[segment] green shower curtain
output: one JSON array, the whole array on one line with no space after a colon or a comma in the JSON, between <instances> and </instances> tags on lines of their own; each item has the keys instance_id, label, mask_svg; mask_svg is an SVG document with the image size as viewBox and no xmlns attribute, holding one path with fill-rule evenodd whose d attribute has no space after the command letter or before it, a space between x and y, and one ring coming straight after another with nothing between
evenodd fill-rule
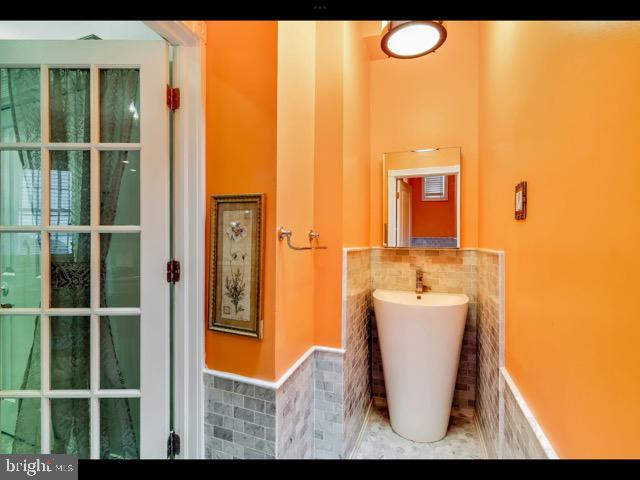
<instances>
[{"instance_id":1,"label":"green shower curtain","mask_svg":"<svg viewBox=\"0 0 640 480\"><path fill-rule=\"evenodd\" d=\"M50 120L52 141L69 142L89 142L90 73L88 69L50 69ZM90 340L86 326L88 319L81 317L58 317L51 324L51 338L56 350L56 362L51 369L51 386L68 389L88 389L89 363L84 360L89 357ZM101 141L137 142L131 113L126 107L128 99L138 101L139 87L139 71L132 69L113 69L101 71L100 101ZM51 305L71 307L89 306L90 242L81 242L78 234L73 242L72 253L51 255ZM69 399L51 402L51 451L58 453L74 453L85 458L90 456L89 414L88 399ZM29 125L38 125L34 115L40 116L39 110L20 103L21 86L34 84L24 75L39 75L37 69L8 69L8 90L17 143L31 140L18 138L19 132L29 131ZM114 446L120 456L127 458L139 458L139 448L129 399L121 402L105 402L102 406L101 418L117 418L117 430L120 434L119 445ZM38 401L19 400L13 453L37 453L40 420ZM108 384L100 388L125 388L124 379L109 321L100 321L100 361L102 376ZM113 224L124 168L124 161L102 163L101 168L102 181L108 183L111 196L100 204L102 224ZM81 170L88 166L88 162L68 162L67 167L76 181L72 183L74 202L80 217L88 218L90 187L90 174ZM40 376L40 323L36 320L31 348L22 383L22 389L37 389ZM107 458L112 450L112 434L109 422L101 422L100 435L100 456ZM100 251L100 277L104 280L105 265L110 245L110 235L103 235ZM34 164L29 151L20 151L20 157L24 170L33 169ZM100 291L101 306L105 304L106 291L102 280ZM118 152L119 160L125 160L129 152ZM39 208L39 202L31 206L34 215ZM60 162L56 168L64 168L65 162Z\"/></svg>"}]
</instances>

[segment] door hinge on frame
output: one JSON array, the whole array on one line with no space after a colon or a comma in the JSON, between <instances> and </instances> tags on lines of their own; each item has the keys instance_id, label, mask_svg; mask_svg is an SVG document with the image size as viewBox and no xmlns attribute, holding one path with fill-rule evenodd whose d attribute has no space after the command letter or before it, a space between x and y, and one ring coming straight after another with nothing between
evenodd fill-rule
<instances>
[{"instance_id":1,"label":"door hinge on frame","mask_svg":"<svg viewBox=\"0 0 640 480\"><path fill-rule=\"evenodd\" d=\"M167 262L167 283L177 283L180 279L180 262L176 260L171 260Z\"/></svg>"},{"instance_id":2,"label":"door hinge on frame","mask_svg":"<svg viewBox=\"0 0 640 480\"><path fill-rule=\"evenodd\" d=\"M167 442L167 458L172 458L180 454L180 437L176 432L172 430L169 434Z\"/></svg>"},{"instance_id":3,"label":"door hinge on frame","mask_svg":"<svg viewBox=\"0 0 640 480\"><path fill-rule=\"evenodd\" d=\"M167 84L166 95L166 99L167 107L174 111L180 108L180 89L176 87L171 87Z\"/></svg>"}]
</instances>

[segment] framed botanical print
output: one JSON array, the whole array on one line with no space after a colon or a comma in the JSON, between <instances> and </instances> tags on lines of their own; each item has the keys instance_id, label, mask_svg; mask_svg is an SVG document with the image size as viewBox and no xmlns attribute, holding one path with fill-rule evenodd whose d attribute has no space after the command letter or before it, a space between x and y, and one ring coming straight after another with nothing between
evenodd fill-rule
<instances>
[{"instance_id":1,"label":"framed botanical print","mask_svg":"<svg viewBox=\"0 0 640 480\"><path fill-rule=\"evenodd\" d=\"M263 258L263 250L264 194L244 194L240 195L212 195L210 205L210 271L209 294L209 329L211 330L261 338L261 301Z\"/></svg>"}]
</instances>

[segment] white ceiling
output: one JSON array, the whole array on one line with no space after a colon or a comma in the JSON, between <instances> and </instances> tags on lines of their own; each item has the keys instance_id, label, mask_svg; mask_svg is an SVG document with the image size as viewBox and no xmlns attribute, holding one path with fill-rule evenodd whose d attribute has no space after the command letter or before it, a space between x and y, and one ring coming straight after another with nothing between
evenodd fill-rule
<instances>
[{"instance_id":1,"label":"white ceiling","mask_svg":"<svg viewBox=\"0 0 640 480\"><path fill-rule=\"evenodd\" d=\"M0 21L0 39L10 40L36 39L47 40L73 40L93 34L105 40L156 40L162 38L141 21Z\"/></svg>"}]
</instances>

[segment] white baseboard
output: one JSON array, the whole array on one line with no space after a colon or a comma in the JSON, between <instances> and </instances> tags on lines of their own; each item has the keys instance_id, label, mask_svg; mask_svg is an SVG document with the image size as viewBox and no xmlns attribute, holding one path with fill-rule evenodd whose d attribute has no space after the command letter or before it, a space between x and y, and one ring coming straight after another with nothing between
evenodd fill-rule
<instances>
[{"instance_id":1,"label":"white baseboard","mask_svg":"<svg viewBox=\"0 0 640 480\"><path fill-rule=\"evenodd\" d=\"M341 354L345 354L345 350L337 348L317 345L311 347L292 364L290 368L276 381L272 381L240 375L228 372L210 369L205 367L203 369L203 373L227 379L250 384L262 387L276 390L280 388L305 360L316 351L321 351Z\"/></svg>"}]
</instances>

